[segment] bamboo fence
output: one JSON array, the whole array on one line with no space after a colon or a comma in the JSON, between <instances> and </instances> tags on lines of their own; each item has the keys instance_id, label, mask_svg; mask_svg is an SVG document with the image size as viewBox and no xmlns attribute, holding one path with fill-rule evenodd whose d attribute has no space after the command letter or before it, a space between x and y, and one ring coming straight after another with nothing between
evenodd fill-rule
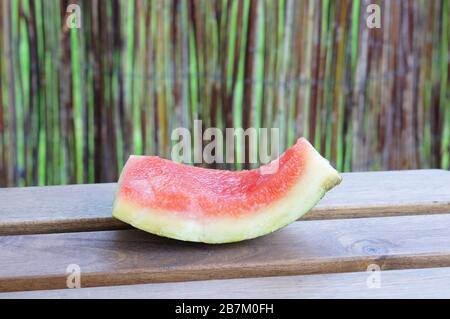
<instances>
[{"instance_id":1,"label":"bamboo fence","mask_svg":"<svg viewBox=\"0 0 450 319\"><path fill-rule=\"evenodd\" d=\"M2 0L0 6L0 186L42 185L115 181L129 154L144 154L170 157L172 130L177 127L192 129L194 119L201 119L204 127L256 127L280 127L280 143L282 151L293 143L297 137L304 136L341 171L426 168L431 167L449 169L450 156L449 23L449 0L392 0L388 1L348 0L148 0L79 0ZM372 2L381 6L381 28L367 28L367 6ZM81 7L81 28L68 28L66 9L71 2ZM236 152L254 152L258 150L238 148ZM230 170L249 167L227 165Z\"/></svg>"}]
</instances>

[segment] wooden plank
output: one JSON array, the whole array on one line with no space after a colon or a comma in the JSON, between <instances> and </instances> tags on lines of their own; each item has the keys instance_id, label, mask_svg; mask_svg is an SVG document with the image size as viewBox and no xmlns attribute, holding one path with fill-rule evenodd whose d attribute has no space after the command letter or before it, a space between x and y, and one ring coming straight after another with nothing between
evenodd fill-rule
<instances>
[{"instance_id":1,"label":"wooden plank","mask_svg":"<svg viewBox=\"0 0 450 319\"><path fill-rule=\"evenodd\" d=\"M115 299L130 298L137 299L141 298L150 299L160 298L167 299L209 299L213 298L232 299L254 299L325 298L418 298L422 299L427 298L450 298L450 267L439 268L396 270L382 271L376 275L376 285L368 286L367 282L374 273L360 272L290 276L200 281L177 283L145 284L74 289L64 289L0 293L0 299L23 298L43 299L76 298L90 299L99 298Z\"/></svg>"},{"instance_id":2,"label":"wooden plank","mask_svg":"<svg viewBox=\"0 0 450 319\"><path fill-rule=\"evenodd\" d=\"M369 172L343 174L343 183L328 193L323 199L304 219L322 219L389 216L395 215L441 213L450 212L450 172L442 170L413 170L409 171ZM112 205L116 184L97 184L95 185L77 185L42 187L12 188L0 189L0 235L44 233L114 229L124 229L129 227L111 217Z\"/></svg>"},{"instance_id":3,"label":"wooden plank","mask_svg":"<svg viewBox=\"0 0 450 319\"><path fill-rule=\"evenodd\" d=\"M450 267L450 215L432 215L428 216L412 216L312 221L300 221L272 234L257 239L233 244L209 245L176 241L155 236L136 230L9 236L0 237L0 291L34 290L66 288L66 270L69 264L77 264L81 269L81 279L83 287L129 284L251 277L365 271L369 264L376 263L384 270L409 268Z\"/></svg>"},{"instance_id":4,"label":"wooden plank","mask_svg":"<svg viewBox=\"0 0 450 319\"><path fill-rule=\"evenodd\" d=\"M82 231L86 231L130 228L124 223L112 218L112 203L116 187L116 183L106 183L104 184L95 184L37 187L11 188L0 189L0 235L4 235Z\"/></svg>"},{"instance_id":5,"label":"wooden plank","mask_svg":"<svg viewBox=\"0 0 450 319\"><path fill-rule=\"evenodd\" d=\"M343 182L328 193L310 214L306 215L304 219L354 218L429 214L450 213L450 171L433 169L435 170L417 170L374 172L359 172L343 174Z\"/></svg>"}]
</instances>

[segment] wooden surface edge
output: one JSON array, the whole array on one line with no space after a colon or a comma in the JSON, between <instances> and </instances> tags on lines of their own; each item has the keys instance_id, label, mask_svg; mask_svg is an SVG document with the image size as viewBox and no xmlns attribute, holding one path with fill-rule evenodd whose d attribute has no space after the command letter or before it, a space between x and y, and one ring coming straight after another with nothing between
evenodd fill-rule
<instances>
[{"instance_id":1,"label":"wooden surface edge","mask_svg":"<svg viewBox=\"0 0 450 319\"><path fill-rule=\"evenodd\" d=\"M337 208L319 208L311 210L311 211L299 220L316 220L339 219L362 218L383 217L406 216L441 214L446 214L450 213L450 201L448 202L444 202L432 204L415 203L409 204L403 204L395 206L385 205L373 205L364 207L358 206L348 206Z\"/></svg>"},{"instance_id":2,"label":"wooden surface edge","mask_svg":"<svg viewBox=\"0 0 450 319\"><path fill-rule=\"evenodd\" d=\"M288 299L329 298L450 298L450 267L436 268L397 270L384 270L375 273L361 272L355 272L309 275L301 275L285 277L281 276L254 278L219 280L181 282L176 283L146 284L70 289L42 290L34 291L0 293L0 299L71 299L86 298L91 299L102 298L123 299L121 298L154 299L164 298L171 299L221 298L226 299L273 299L284 298Z\"/></svg>"},{"instance_id":3,"label":"wooden surface edge","mask_svg":"<svg viewBox=\"0 0 450 319\"><path fill-rule=\"evenodd\" d=\"M11 222L5 223L0 225L0 236L22 235L43 234L63 233L80 232L100 231L132 229L132 226L111 217L106 217L104 218L92 218L55 220L51 221L31 221Z\"/></svg>"}]
</instances>

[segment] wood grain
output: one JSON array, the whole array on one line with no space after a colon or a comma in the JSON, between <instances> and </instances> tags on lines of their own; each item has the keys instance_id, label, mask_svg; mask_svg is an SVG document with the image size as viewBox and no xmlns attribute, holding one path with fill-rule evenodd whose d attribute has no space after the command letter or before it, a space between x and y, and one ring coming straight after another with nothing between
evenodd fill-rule
<instances>
[{"instance_id":1,"label":"wood grain","mask_svg":"<svg viewBox=\"0 0 450 319\"><path fill-rule=\"evenodd\" d=\"M83 287L232 278L366 271L368 264L376 263L384 270L409 268L450 267L450 215L438 215L348 219L313 221L300 221L270 235L244 242L222 245L208 245L176 241L155 236L136 230L128 230L55 234L8 236L0 237L0 291L36 290L66 288L66 270L69 264L78 264L82 270L81 283Z\"/></svg>"},{"instance_id":2,"label":"wood grain","mask_svg":"<svg viewBox=\"0 0 450 319\"><path fill-rule=\"evenodd\" d=\"M367 283L369 276L367 272L338 273L328 274L288 276L202 281L196 281L176 283L145 284L74 289L62 289L52 290L0 293L0 299L23 298L41 299L46 298L58 299L77 298L89 299L100 298L115 299L130 298L137 299L141 298L162 299L208 299L212 298L233 299L255 299L326 298L422 298L450 298L450 267L438 268L380 271L379 276L379 287L368 288Z\"/></svg>"},{"instance_id":3,"label":"wood grain","mask_svg":"<svg viewBox=\"0 0 450 319\"><path fill-rule=\"evenodd\" d=\"M328 193L311 212L303 218L307 220L343 218L372 217L414 214L446 213L450 212L450 172L443 170L413 170L405 171L347 173L343 175L343 183ZM42 187L12 188L0 189L0 235L28 234L116 229L125 229L130 227L111 217L112 205L116 184L97 184L95 185L77 185Z\"/></svg>"}]
</instances>

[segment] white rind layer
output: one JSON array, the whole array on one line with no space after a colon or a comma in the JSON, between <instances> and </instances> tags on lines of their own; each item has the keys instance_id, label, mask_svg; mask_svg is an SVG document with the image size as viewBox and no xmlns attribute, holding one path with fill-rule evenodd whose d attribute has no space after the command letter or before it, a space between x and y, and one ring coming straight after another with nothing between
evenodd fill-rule
<instances>
[{"instance_id":1,"label":"white rind layer","mask_svg":"<svg viewBox=\"0 0 450 319\"><path fill-rule=\"evenodd\" d=\"M210 243L223 243L236 242L261 236L270 233L291 223L306 214L324 195L330 189L341 182L341 178L337 171L310 145L307 156L305 171L300 180L284 196L253 213L242 214L242 217L210 217L203 219L184 218L179 214L172 212L140 207L117 197L113 207L113 216L139 229L162 236L187 241Z\"/></svg>"}]
</instances>

